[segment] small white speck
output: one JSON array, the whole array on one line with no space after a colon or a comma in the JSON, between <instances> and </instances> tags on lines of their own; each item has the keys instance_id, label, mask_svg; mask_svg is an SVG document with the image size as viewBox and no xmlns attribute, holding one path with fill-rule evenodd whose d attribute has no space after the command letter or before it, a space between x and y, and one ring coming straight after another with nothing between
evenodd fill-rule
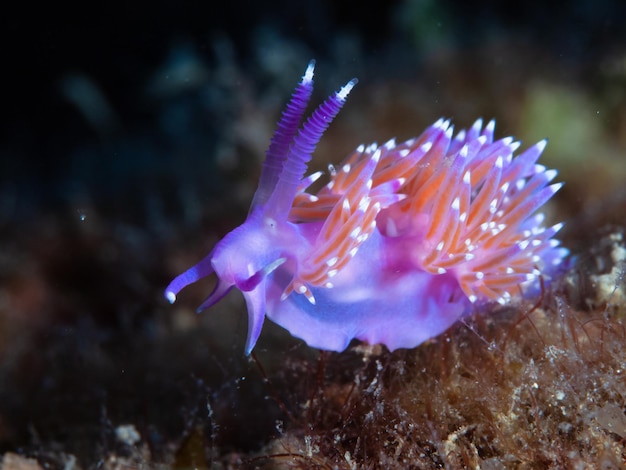
<instances>
[{"instance_id":1,"label":"small white speck","mask_svg":"<svg viewBox=\"0 0 626 470\"><path fill-rule=\"evenodd\" d=\"M431 141L428 141L421 145L420 150L425 153L429 151L432 147L432 145L433 145Z\"/></svg>"},{"instance_id":2,"label":"small white speck","mask_svg":"<svg viewBox=\"0 0 626 470\"><path fill-rule=\"evenodd\" d=\"M358 205L358 210L363 212L367 211L368 208L370 203L370 198L365 196L366 197L361 198Z\"/></svg>"},{"instance_id":3,"label":"small white speck","mask_svg":"<svg viewBox=\"0 0 626 470\"><path fill-rule=\"evenodd\" d=\"M463 178L463 182L466 184L471 184L471 176L470 171L466 171L464 174Z\"/></svg>"},{"instance_id":4,"label":"small white speck","mask_svg":"<svg viewBox=\"0 0 626 470\"><path fill-rule=\"evenodd\" d=\"M396 144L395 138L392 138L382 145L382 146L388 150L395 148Z\"/></svg>"},{"instance_id":5,"label":"small white speck","mask_svg":"<svg viewBox=\"0 0 626 470\"><path fill-rule=\"evenodd\" d=\"M119 425L115 430L115 435L118 441L124 444L131 446L135 444L141 440L141 436L133 424Z\"/></svg>"},{"instance_id":6,"label":"small white speck","mask_svg":"<svg viewBox=\"0 0 626 470\"><path fill-rule=\"evenodd\" d=\"M548 181L550 181L555 178L558 173L556 170L552 169L545 171L545 175Z\"/></svg>"},{"instance_id":7,"label":"small white speck","mask_svg":"<svg viewBox=\"0 0 626 470\"><path fill-rule=\"evenodd\" d=\"M339 258L335 256L335 257L331 258L325 262L328 267L331 267L335 265L338 262Z\"/></svg>"},{"instance_id":8,"label":"small white speck","mask_svg":"<svg viewBox=\"0 0 626 470\"><path fill-rule=\"evenodd\" d=\"M553 193L555 193L562 187L564 183L557 183L549 186Z\"/></svg>"}]
</instances>

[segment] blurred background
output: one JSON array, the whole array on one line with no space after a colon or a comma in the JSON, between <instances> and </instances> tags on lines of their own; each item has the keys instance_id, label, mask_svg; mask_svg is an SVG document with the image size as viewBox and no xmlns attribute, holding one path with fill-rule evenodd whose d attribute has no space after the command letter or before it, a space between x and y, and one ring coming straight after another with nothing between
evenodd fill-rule
<instances>
[{"instance_id":1,"label":"blurred background","mask_svg":"<svg viewBox=\"0 0 626 470\"><path fill-rule=\"evenodd\" d=\"M59 463L59 454L75 454L84 465L127 444L116 434L120 424L133 423L156 462L187 444L199 419L207 419L207 400L214 405L220 432L213 435L216 446L244 453L264 443L282 412L273 405L260 409L257 400L267 394L256 366L242 357L246 323L243 301L235 295L200 317L192 312L211 288L206 284L190 288L173 308L162 299L162 289L172 277L204 256L218 239L243 221L254 192L264 152L282 108L310 60L316 59L315 104L355 76L360 82L318 148L311 169L324 169L329 162L339 163L357 144L409 139L441 116L451 118L458 129L470 126L476 118L497 119L496 136L514 135L526 146L546 137L550 140L541 163L559 170L558 179L567 183L549 207L550 218L565 221L564 243L579 255L602 227L623 224L626 210L626 3L617 0L537 1L513 2L452 0L334 1L156 1L150 2L14 3L1 9L2 48L0 158L0 452L19 450ZM267 323L258 348L271 374L273 350L307 357L312 352L285 333Z\"/></svg>"}]
</instances>

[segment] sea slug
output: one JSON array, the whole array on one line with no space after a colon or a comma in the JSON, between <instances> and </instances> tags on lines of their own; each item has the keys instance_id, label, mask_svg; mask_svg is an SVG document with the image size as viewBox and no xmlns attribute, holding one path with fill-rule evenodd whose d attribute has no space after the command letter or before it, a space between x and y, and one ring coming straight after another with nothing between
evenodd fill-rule
<instances>
[{"instance_id":1,"label":"sea slug","mask_svg":"<svg viewBox=\"0 0 626 470\"><path fill-rule=\"evenodd\" d=\"M373 344L382 343L390 349L411 348L443 332L473 307L488 302L507 303L524 292L557 267L568 252L553 238L563 225L544 226L544 214L536 212L563 184L551 184L557 173L536 163L547 142L542 140L514 157L520 144L509 137L494 141L494 120L484 125L479 118L469 130L454 133L449 120L439 119L418 137L397 144L393 139L382 145L361 145L337 167L329 166L329 182L315 194L307 190L322 174L303 176L317 144L357 81L353 79L319 106L301 127L301 121L312 92L314 63L310 63L286 108L268 148L256 192L246 221L224 237L202 261L174 279L164 293L171 303L182 288L215 272L218 284L198 310L215 305L233 286L242 292L247 304L249 319L245 352L249 355L256 343L266 316L312 347L342 352L354 338Z\"/></svg>"}]
</instances>

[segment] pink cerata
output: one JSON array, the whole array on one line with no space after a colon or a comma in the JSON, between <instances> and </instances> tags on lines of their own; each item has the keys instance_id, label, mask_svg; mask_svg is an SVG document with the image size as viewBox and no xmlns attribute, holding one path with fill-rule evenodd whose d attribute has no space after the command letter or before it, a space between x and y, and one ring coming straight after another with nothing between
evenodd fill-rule
<instances>
[{"instance_id":1,"label":"pink cerata","mask_svg":"<svg viewBox=\"0 0 626 470\"><path fill-rule=\"evenodd\" d=\"M440 119L419 136L398 144L393 139L382 145L361 145L337 167L329 166L329 182L315 194L306 190L322 173L304 176L317 143L342 106L357 81L353 79L325 101L300 128L301 120L312 92L314 65L311 61L284 112L267 151L258 186L246 221L224 237L204 260L172 280L164 295L172 303L182 288L214 272L218 279L213 291L197 310L214 306L233 286L242 292L247 304L249 319L245 352L249 355L256 343L266 316L312 347L342 352L354 338L372 344L385 344L390 350L413 347L443 332L476 305L489 302L507 303L537 285L539 276L548 276L568 253L553 237L563 225L544 227L544 215L536 212L563 184L549 184L558 173L536 163L546 144L544 139L514 158L513 154L520 144L509 137L493 141L494 120L484 126L479 118L469 130L454 133L449 121Z\"/></svg>"}]
</instances>

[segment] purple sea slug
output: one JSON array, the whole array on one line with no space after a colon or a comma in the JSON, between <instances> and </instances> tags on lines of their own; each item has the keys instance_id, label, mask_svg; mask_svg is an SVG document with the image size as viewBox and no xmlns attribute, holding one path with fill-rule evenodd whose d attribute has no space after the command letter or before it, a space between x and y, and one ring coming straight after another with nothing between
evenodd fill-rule
<instances>
[{"instance_id":1,"label":"purple sea slug","mask_svg":"<svg viewBox=\"0 0 626 470\"><path fill-rule=\"evenodd\" d=\"M372 344L382 343L390 349L411 348L443 332L477 304L495 301L503 304L537 285L539 276L548 275L569 253L553 238L563 224L544 227L544 215L536 212L563 184L549 184L558 173L536 163L547 142L541 141L513 157L520 144L509 137L494 141L494 120L484 126L479 118L469 130L454 133L449 121L441 118L418 137L398 144L393 139L382 145L361 145L338 167L330 166L330 181L316 193L306 191L322 172L304 176L317 143L342 106L357 80L351 80L316 109L303 126L299 125L312 92L314 63L310 63L284 112L267 151L258 186L246 221L224 237L202 261L174 279L164 293L171 303L183 287L215 272L218 284L198 310L214 305L234 286L243 293L247 305L249 320L245 352L249 355L256 343L266 316L312 347L342 352L354 338Z\"/></svg>"}]
</instances>

